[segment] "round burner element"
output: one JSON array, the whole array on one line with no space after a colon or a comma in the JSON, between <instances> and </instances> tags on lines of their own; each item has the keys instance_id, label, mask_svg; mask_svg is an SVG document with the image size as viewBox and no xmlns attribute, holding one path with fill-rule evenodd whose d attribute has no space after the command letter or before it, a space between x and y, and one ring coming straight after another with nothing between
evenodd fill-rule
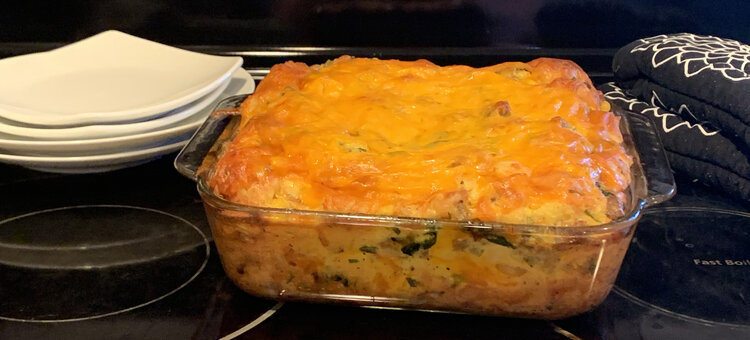
<instances>
[{"instance_id":1,"label":"round burner element","mask_svg":"<svg viewBox=\"0 0 750 340\"><path fill-rule=\"evenodd\" d=\"M182 218L160 211L141 207L110 205L93 205L58 208L35 212L0 221L0 302L0 319L29 322L58 322L84 320L122 313L156 302L174 293L192 281L204 269L209 257L209 241L200 229Z\"/></svg>"},{"instance_id":2,"label":"round burner element","mask_svg":"<svg viewBox=\"0 0 750 340\"><path fill-rule=\"evenodd\" d=\"M615 292L639 304L685 320L709 324L720 324L744 327L750 325L750 238L750 214L742 212L702 208L686 208L668 207L647 210L640 222L617 279Z\"/></svg>"}]
</instances>

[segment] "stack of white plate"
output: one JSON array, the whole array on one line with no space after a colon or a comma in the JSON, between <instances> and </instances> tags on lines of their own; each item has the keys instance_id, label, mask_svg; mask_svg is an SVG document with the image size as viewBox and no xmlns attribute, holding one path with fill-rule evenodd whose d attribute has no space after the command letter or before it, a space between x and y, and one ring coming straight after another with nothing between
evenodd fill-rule
<instances>
[{"instance_id":1,"label":"stack of white plate","mask_svg":"<svg viewBox=\"0 0 750 340\"><path fill-rule=\"evenodd\" d=\"M86 173L107 171L140 164L181 148L210 113L213 106L224 97L254 92L254 80L241 68L242 58L206 55L164 45L115 31L108 31L51 51L0 60L0 162L15 164L42 171L65 173Z\"/></svg>"}]
</instances>

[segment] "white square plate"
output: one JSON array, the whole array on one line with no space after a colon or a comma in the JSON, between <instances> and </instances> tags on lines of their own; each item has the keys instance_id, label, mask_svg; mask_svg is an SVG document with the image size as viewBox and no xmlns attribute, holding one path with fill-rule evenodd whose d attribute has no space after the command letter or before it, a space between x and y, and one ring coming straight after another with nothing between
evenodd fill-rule
<instances>
[{"instance_id":1,"label":"white square plate","mask_svg":"<svg viewBox=\"0 0 750 340\"><path fill-rule=\"evenodd\" d=\"M181 149L188 141L189 138L176 141L169 141L172 143L155 147L102 155L67 157L53 157L6 155L0 153L0 162L19 165L35 170L40 171L56 173L68 173L75 174L104 172L133 166L145 163L158 157Z\"/></svg>"},{"instance_id":2,"label":"white square plate","mask_svg":"<svg viewBox=\"0 0 750 340\"><path fill-rule=\"evenodd\" d=\"M191 135L200 126L220 100L234 95L252 93L255 87L252 77L243 69L239 69L233 74L229 83L220 96L199 112L179 122L161 127L156 130L144 132L135 132L128 130L129 134L120 136L89 139L75 138L80 131L69 131L71 139L59 140L49 140L31 139L4 134L0 132L0 154L10 154L34 156L76 156L102 154L106 154L131 150L187 134ZM82 131L84 137L88 137L91 131ZM3 125L0 123L0 131L3 131ZM112 125L113 130L119 125ZM73 129L86 129L87 127ZM69 130L67 129L53 129L57 130ZM137 125L143 123L133 123Z\"/></svg>"},{"instance_id":3,"label":"white square plate","mask_svg":"<svg viewBox=\"0 0 750 340\"><path fill-rule=\"evenodd\" d=\"M12 125L11 122L0 118L0 132L22 138L32 138L42 140L59 140L91 139L131 135L159 129L184 120L200 112L217 99L228 85L229 79L212 92L190 104L186 105L154 119L130 123L114 124L99 124L59 128L51 127L33 127Z\"/></svg>"},{"instance_id":4,"label":"white square plate","mask_svg":"<svg viewBox=\"0 0 750 340\"><path fill-rule=\"evenodd\" d=\"M117 31L108 31L51 51L3 59L0 63L0 117L27 124L46 126L64 126L124 122L148 119L189 103L217 89L242 63L242 58L209 55L183 50L136 37Z\"/></svg>"}]
</instances>

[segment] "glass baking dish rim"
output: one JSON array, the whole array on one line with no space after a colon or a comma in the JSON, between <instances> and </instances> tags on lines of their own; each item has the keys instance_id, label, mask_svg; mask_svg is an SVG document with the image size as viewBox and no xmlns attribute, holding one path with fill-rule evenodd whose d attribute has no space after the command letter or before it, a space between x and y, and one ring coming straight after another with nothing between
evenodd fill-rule
<instances>
[{"instance_id":1,"label":"glass baking dish rim","mask_svg":"<svg viewBox=\"0 0 750 340\"><path fill-rule=\"evenodd\" d=\"M266 207L253 206L232 202L217 195L210 190L203 176L198 176L197 183L197 188L204 202L221 209L248 213L275 214L293 216L307 216L327 218L332 220L341 219L351 221L369 222L375 224L392 224L456 226L488 230L511 230L515 232L535 234L544 234L573 237L616 232L633 226L640 219L643 208L647 205L647 201L642 198L635 199L634 205L630 212L612 221L596 225L584 226L556 226L506 223L496 221L458 220L387 215L382 215L355 213L342 213L336 212Z\"/></svg>"}]
</instances>

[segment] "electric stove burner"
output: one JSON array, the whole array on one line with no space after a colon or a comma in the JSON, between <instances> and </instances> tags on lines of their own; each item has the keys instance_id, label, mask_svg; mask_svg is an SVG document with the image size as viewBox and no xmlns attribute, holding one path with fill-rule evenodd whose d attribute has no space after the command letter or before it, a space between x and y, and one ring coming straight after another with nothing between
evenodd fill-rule
<instances>
[{"instance_id":1,"label":"electric stove burner","mask_svg":"<svg viewBox=\"0 0 750 340\"><path fill-rule=\"evenodd\" d=\"M615 292L636 303L645 307L685 321L707 325L745 328L750 326L750 236L750 214L736 211L691 207L678 207L649 209L640 222L635 236L620 271Z\"/></svg>"},{"instance_id":2,"label":"electric stove burner","mask_svg":"<svg viewBox=\"0 0 750 340\"><path fill-rule=\"evenodd\" d=\"M209 257L209 241L200 229L182 218L156 210L130 206L108 205L90 205L59 208L35 212L0 221L0 319L33 322L58 322L84 320L122 313L156 302L174 293L192 281L205 267Z\"/></svg>"}]
</instances>

